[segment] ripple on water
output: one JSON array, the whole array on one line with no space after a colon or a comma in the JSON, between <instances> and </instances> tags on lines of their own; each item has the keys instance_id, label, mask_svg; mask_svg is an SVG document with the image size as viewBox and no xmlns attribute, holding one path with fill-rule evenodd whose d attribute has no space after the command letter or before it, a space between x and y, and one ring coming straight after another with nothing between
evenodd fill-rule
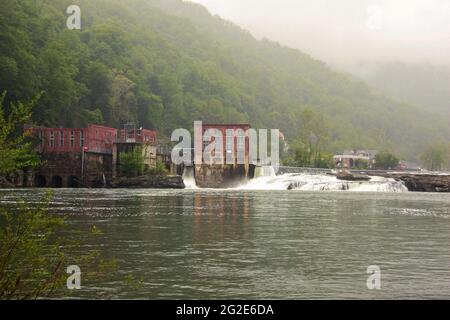
<instances>
[{"instance_id":1,"label":"ripple on water","mask_svg":"<svg viewBox=\"0 0 450 320\"><path fill-rule=\"evenodd\" d=\"M88 251L98 249L119 261L119 271L112 275L112 280L84 285L85 289L77 293L81 298L104 296L115 298L204 298L242 299L377 298L450 298L450 219L450 196L443 194L402 193L284 191L266 190L55 190L54 200L50 205L50 213L67 215L73 232L88 230L90 225L97 224L103 233L84 248ZM37 205L44 194L44 190L0 190L0 205L12 208L21 199L26 199ZM366 290L367 267L374 264L382 269L382 289L375 292ZM142 291L132 291L122 280L129 273L143 279Z\"/></svg>"}]
</instances>

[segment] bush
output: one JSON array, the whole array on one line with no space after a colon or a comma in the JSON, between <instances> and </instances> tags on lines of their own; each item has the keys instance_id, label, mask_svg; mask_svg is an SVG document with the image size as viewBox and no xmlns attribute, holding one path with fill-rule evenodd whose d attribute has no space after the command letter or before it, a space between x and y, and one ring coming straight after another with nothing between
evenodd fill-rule
<instances>
[{"instance_id":1,"label":"bush","mask_svg":"<svg viewBox=\"0 0 450 320\"><path fill-rule=\"evenodd\" d=\"M375 166L380 169L386 169L384 170L394 169L399 163L399 159L390 153L386 152L381 152L375 156Z\"/></svg>"},{"instance_id":2,"label":"bush","mask_svg":"<svg viewBox=\"0 0 450 320\"><path fill-rule=\"evenodd\" d=\"M132 177L138 176L143 174L145 169L144 158L143 151L142 153L142 148L138 147L131 152L123 153L119 154L120 171L123 176Z\"/></svg>"},{"instance_id":3,"label":"bush","mask_svg":"<svg viewBox=\"0 0 450 320\"><path fill-rule=\"evenodd\" d=\"M65 287L68 275L65 270L69 265L76 264L83 270L83 283L87 279L91 281L100 279L116 269L116 264L114 260L107 261L101 259L100 251L92 250L88 253L84 253L83 247L79 240L62 235L67 224L64 218L55 215L49 214L46 208L50 200L50 193L42 200L40 205L22 203L18 212L13 212L0 208L0 300L19 299L33 299L55 297L60 297L66 295L68 291L62 291ZM94 225L91 230L91 235L95 236L101 233Z\"/></svg>"},{"instance_id":4,"label":"bush","mask_svg":"<svg viewBox=\"0 0 450 320\"><path fill-rule=\"evenodd\" d=\"M164 163L160 161L157 161L155 167L148 170L148 173L151 175L164 175L168 173L168 171Z\"/></svg>"},{"instance_id":5,"label":"bush","mask_svg":"<svg viewBox=\"0 0 450 320\"><path fill-rule=\"evenodd\" d=\"M367 160L363 159L357 159L355 162L355 167L358 169L368 169L369 167L369 162Z\"/></svg>"}]
</instances>

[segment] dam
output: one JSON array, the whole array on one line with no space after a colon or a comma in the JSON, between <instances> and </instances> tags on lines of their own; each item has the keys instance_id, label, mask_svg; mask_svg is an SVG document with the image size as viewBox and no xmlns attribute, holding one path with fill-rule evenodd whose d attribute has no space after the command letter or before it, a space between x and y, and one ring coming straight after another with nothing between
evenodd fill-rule
<instances>
[{"instance_id":1,"label":"dam","mask_svg":"<svg viewBox=\"0 0 450 320\"><path fill-rule=\"evenodd\" d=\"M337 177L337 172L331 169L311 168L289 167L280 167L277 174L272 166L255 166L252 171L252 178L242 179L240 184L231 186L218 184L215 188L224 188L242 190L288 190L311 191L343 191L368 192L450 192L450 173L424 172L400 172L376 170L370 171L365 171L351 170L349 174L365 176L368 179L350 179L346 180ZM186 167L183 173L183 178L187 188L198 188L193 168Z\"/></svg>"}]
</instances>

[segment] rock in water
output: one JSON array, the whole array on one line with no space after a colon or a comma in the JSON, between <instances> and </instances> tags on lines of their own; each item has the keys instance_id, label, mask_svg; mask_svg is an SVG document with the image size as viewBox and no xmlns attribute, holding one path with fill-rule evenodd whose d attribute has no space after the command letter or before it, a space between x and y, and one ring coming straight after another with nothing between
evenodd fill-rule
<instances>
[{"instance_id":1,"label":"rock in water","mask_svg":"<svg viewBox=\"0 0 450 320\"><path fill-rule=\"evenodd\" d=\"M347 172L341 172L336 174L336 178L340 180L351 181L367 181L371 180L371 176L359 174Z\"/></svg>"}]
</instances>

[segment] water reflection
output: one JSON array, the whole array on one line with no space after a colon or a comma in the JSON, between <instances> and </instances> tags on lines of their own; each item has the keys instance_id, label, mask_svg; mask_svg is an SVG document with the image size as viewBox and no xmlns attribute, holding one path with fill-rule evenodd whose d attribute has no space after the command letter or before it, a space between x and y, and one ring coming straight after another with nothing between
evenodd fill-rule
<instances>
[{"instance_id":1,"label":"water reflection","mask_svg":"<svg viewBox=\"0 0 450 320\"><path fill-rule=\"evenodd\" d=\"M248 239L250 236L249 223L249 197L245 195L241 197L228 197L223 194L209 194L195 193L193 197L194 227L194 243L206 243L211 241L238 240Z\"/></svg>"},{"instance_id":2,"label":"water reflection","mask_svg":"<svg viewBox=\"0 0 450 320\"><path fill-rule=\"evenodd\" d=\"M136 298L346 298L450 298L450 196L442 194L330 193L272 191L138 190L61 190L56 191L50 212L67 215L73 232L87 232L94 223L104 233L86 248L100 247L106 255L119 259L120 270L112 282L88 285L77 294L81 297L95 297L103 290L113 297ZM38 202L43 191L25 190L4 191L0 192L0 205L15 207L17 200L23 197L32 202ZM367 267L374 264L382 268L383 290L371 291L366 290ZM132 272L144 278L142 292L130 291L121 281L124 275Z\"/></svg>"}]
</instances>

